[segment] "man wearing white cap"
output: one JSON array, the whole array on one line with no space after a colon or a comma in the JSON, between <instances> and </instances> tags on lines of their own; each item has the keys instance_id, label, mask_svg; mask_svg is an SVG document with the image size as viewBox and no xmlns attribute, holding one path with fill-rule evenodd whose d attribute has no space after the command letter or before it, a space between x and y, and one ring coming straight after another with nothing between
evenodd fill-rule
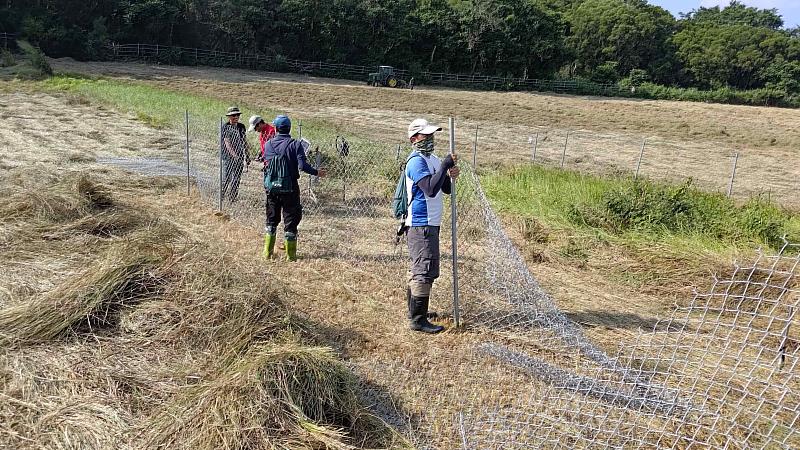
<instances>
[{"instance_id":1,"label":"man wearing white cap","mask_svg":"<svg viewBox=\"0 0 800 450\"><path fill-rule=\"evenodd\" d=\"M259 154L258 161L263 161L264 151L265 145L267 141L276 135L276 130L274 126L264 121L262 117L258 115L252 115L249 120L249 127L246 131L251 132L255 131L259 133Z\"/></svg>"},{"instance_id":2,"label":"man wearing white cap","mask_svg":"<svg viewBox=\"0 0 800 450\"><path fill-rule=\"evenodd\" d=\"M457 159L455 155L447 155L443 161L434 155L434 133L442 130L423 119L416 119L408 126L408 136L413 148L412 153L408 156L405 170L407 194L410 202L406 219L408 248L411 262L407 295L410 324L411 330L429 333L438 333L444 329L440 326L431 324L428 320L429 299L433 283L439 275L440 258L439 233L443 210L443 194L450 194L451 188L450 177L455 178L459 175L459 169L456 165Z\"/></svg>"}]
</instances>

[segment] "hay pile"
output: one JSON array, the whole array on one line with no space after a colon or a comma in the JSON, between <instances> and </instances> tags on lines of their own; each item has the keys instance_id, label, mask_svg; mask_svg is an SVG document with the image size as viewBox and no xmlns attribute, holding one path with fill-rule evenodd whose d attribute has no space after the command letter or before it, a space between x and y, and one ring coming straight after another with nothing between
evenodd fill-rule
<instances>
[{"instance_id":1,"label":"hay pile","mask_svg":"<svg viewBox=\"0 0 800 450\"><path fill-rule=\"evenodd\" d=\"M110 181L82 176L64 178L45 188L25 183L8 186L11 194L0 201L0 269L5 301L0 300L0 448L155 448L230 449L407 447L406 443L383 422L369 414L362 404L359 381L313 331L314 326L282 305L288 290L275 280L265 283L257 262L234 258L218 243L147 203L122 202L119 188Z\"/></svg>"}]
</instances>

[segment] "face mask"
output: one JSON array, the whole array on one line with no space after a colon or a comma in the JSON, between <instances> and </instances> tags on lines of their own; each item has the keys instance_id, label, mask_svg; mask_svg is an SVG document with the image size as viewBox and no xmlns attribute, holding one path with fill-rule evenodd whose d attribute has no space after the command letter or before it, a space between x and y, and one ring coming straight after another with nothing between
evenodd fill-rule
<instances>
[{"instance_id":1,"label":"face mask","mask_svg":"<svg viewBox=\"0 0 800 450\"><path fill-rule=\"evenodd\" d=\"M420 153L425 154L423 155L429 156L434 150L434 142L433 135L428 135L425 139L417 142L413 144L413 148Z\"/></svg>"}]
</instances>

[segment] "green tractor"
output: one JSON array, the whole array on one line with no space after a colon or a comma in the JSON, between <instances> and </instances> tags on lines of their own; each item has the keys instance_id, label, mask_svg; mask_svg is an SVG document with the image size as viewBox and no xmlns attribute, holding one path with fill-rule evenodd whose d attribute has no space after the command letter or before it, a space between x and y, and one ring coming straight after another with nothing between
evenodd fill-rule
<instances>
[{"instance_id":1,"label":"green tractor","mask_svg":"<svg viewBox=\"0 0 800 450\"><path fill-rule=\"evenodd\" d=\"M401 79L396 75L393 67L389 66L378 66L378 72L369 74L368 84L374 86L381 86L395 88L406 88L413 89L413 78L409 81Z\"/></svg>"}]
</instances>

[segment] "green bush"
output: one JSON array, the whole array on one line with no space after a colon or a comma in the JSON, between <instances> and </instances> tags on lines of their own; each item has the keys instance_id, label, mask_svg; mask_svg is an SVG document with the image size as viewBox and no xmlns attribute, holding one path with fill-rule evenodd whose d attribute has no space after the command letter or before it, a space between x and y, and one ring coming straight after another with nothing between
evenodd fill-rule
<instances>
[{"instance_id":1,"label":"green bush","mask_svg":"<svg viewBox=\"0 0 800 450\"><path fill-rule=\"evenodd\" d=\"M742 206L737 206L734 201L721 194L704 192L694 188L689 181L679 186L648 181L622 180L604 193L599 202L575 205L568 216L577 224L604 229L617 234L632 231L648 233L695 234L726 241L752 240L774 248L779 247L791 216L777 206L755 198Z\"/></svg>"},{"instance_id":2,"label":"green bush","mask_svg":"<svg viewBox=\"0 0 800 450\"><path fill-rule=\"evenodd\" d=\"M545 227L556 229L583 229L625 238L665 241L675 238L686 239L702 246L708 243L754 246L761 245L777 248L782 245L784 234L792 241L800 240L800 215L756 196L742 205L720 193L702 191L694 186L691 181L677 184L610 176L598 176L537 166L523 166L512 170L488 173L482 181L487 194L498 209L522 218L534 218Z\"/></svg>"},{"instance_id":3,"label":"green bush","mask_svg":"<svg viewBox=\"0 0 800 450\"><path fill-rule=\"evenodd\" d=\"M763 106L800 107L800 98L783 90L775 88L764 88L748 90L738 90L728 87L723 87L710 90L699 90L695 88L683 88L664 86L651 83L643 83L636 88L636 96L644 98L659 100L670 100L748 105Z\"/></svg>"},{"instance_id":4,"label":"green bush","mask_svg":"<svg viewBox=\"0 0 800 450\"><path fill-rule=\"evenodd\" d=\"M23 51L33 69L40 74L47 76L52 75L53 71L47 60L45 55L39 48L35 47L26 41L21 40L17 42L18 47Z\"/></svg>"},{"instance_id":5,"label":"green bush","mask_svg":"<svg viewBox=\"0 0 800 450\"><path fill-rule=\"evenodd\" d=\"M0 67L10 67L16 65L16 60L13 54L7 49L3 49L0 55Z\"/></svg>"},{"instance_id":6,"label":"green bush","mask_svg":"<svg viewBox=\"0 0 800 450\"><path fill-rule=\"evenodd\" d=\"M736 224L747 234L759 237L761 241L773 248L779 248L783 243L783 238L786 233L786 224L791 218L791 216L777 207L773 204L766 202L759 198L752 199L740 209L736 219Z\"/></svg>"}]
</instances>

